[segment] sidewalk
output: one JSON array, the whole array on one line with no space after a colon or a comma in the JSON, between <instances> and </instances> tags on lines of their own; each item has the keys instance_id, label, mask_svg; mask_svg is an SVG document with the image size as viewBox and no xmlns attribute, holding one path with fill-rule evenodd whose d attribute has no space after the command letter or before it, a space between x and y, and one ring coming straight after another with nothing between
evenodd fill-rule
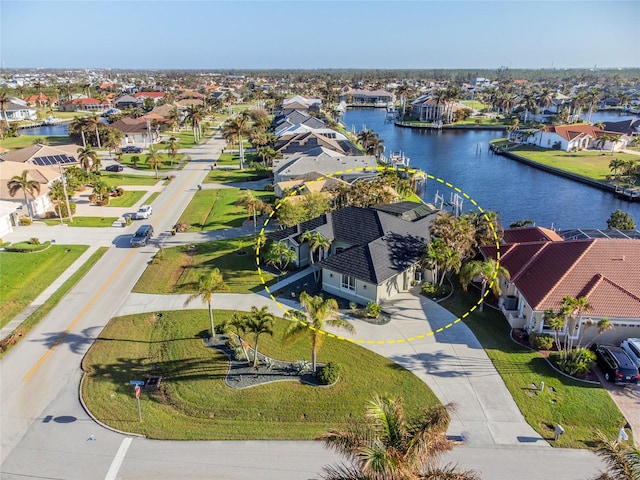
<instances>
[{"instance_id":1,"label":"sidewalk","mask_svg":"<svg viewBox=\"0 0 640 480\"><path fill-rule=\"evenodd\" d=\"M5 327L0 330L0 340L4 340L24 321L41 306L87 261L99 247L98 245L91 245L88 249L41 293L32 303L9 322Z\"/></svg>"}]
</instances>

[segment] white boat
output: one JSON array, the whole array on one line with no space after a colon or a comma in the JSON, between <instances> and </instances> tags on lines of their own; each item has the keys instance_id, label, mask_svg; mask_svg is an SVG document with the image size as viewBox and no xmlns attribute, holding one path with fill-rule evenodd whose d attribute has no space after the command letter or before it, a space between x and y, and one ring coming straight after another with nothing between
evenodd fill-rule
<instances>
[{"instance_id":1,"label":"white boat","mask_svg":"<svg viewBox=\"0 0 640 480\"><path fill-rule=\"evenodd\" d=\"M385 108L387 105L387 103L383 101L378 101L374 103L374 107L377 108Z\"/></svg>"}]
</instances>

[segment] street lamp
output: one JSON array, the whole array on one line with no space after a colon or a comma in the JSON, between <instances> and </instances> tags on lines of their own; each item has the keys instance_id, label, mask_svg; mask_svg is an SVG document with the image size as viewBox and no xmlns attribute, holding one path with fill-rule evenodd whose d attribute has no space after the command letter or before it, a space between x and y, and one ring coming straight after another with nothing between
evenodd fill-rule
<instances>
[{"instance_id":1,"label":"street lamp","mask_svg":"<svg viewBox=\"0 0 640 480\"><path fill-rule=\"evenodd\" d=\"M71 223L73 222L72 214L66 188L66 177L62 169L61 163L58 163L60 172L62 179L63 191L65 198L67 208L67 212L69 217L70 224Z\"/></svg>"}]
</instances>

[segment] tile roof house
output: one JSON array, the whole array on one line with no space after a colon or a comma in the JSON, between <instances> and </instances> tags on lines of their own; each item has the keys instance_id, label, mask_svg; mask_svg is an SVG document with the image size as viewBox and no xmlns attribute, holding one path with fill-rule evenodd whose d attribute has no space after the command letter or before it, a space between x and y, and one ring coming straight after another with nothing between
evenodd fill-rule
<instances>
[{"instance_id":1,"label":"tile roof house","mask_svg":"<svg viewBox=\"0 0 640 480\"><path fill-rule=\"evenodd\" d=\"M59 110L64 112L87 111L105 111L111 108L110 102L93 98L84 98L78 98L67 101L59 105Z\"/></svg>"},{"instance_id":2,"label":"tile roof house","mask_svg":"<svg viewBox=\"0 0 640 480\"><path fill-rule=\"evenodd\" d=\"M500 301L501 308L513 328L523 328L530 332L553 333L544 318L544 311L550 309L558 312L565 297L577 298L585 296L592 309L581 317L574 332L562 332L562 338L567 333L574 341L581 338L584 344L589 344L597 334L597 328L584 324L587 319L597 320L604 318L610 318L615 328L599 337L597 341L618 343L629 336L640 336L640 249L640 239L592 238L570 240L558 239L541 229L536 240L533 229L524 229L531 232L516 239L508 229L504 233L505 242L500 247L500 262L510 273L510 280L500 279L503 296ZM496 257L496 245L480 247L484 257Z\"/></svg>"},{"instance_id":3,"label":"tile roof house","mask_svg":"<svg viewBox=\"0 0 640 480\"><path fill-rule=\"evenodd\" d=\"M28 215L27 208L31 211L34 216L40 216L52 208L52 203L48 194L50 185L56 180L60 179L61 174L58 166L46 166L14 161L2 161L0 164L0 201L15 202L21 205L21 215ZM28 170L27 179L37 181L40 185L40 193L34 192L34 198L27 194L27 199L26 208L24 208L25 204L24 194L21 190L15 197L11 197L7 184L14 176L20 176L24 170Z\"/></svg>"},{"instance_id":4,"label":"tile roof house","mask_svg":"<svg viewBox=\"0 0 640 480\"><path fill-rule=\"evenodd\" d=\"M603 150L613 151L619 151L626 148L631 138L626 135L615 132L610 132L603 130L596 126L584 124L565 125L547 126L545 129L534 136L537 144L543 148L553 148L559 144L559 149L564 151L583 150L590 148L599 148ZM606 141L600 145L597 141L602 136L606 136ZM616 140L611 139L612 136L617 136Z\"/></svg>"},{"instance_id":5,"label":"tile roof house","mask_svg":"<svg viewBox=\"0 0 640 480\"><path fill-rule=\"evenodd\" d=\"M57 163L65 166L77 164L78 162L76 158L77 155L78 145L72 144L56 146L48 146L40 144L35 144L24 148L0 154L0 162L10 162L25 163L46 166L53 166L57 168Z\"/></svg>"},{"instance_id":6,"label":"tile roof house","mask_svg":"<svg viewBox=\"0 0 640 480\"><path fill-rule=\"evenodd\" d=\"M267 236L272 240L286 242L297 254L296 266L302 267L311 263L308 243L301 240L301 236L307 231L318 233L331 242L329 251L320 253L322 259L315 262L321 272L323 290L334 295L362 304L373 302L378 303L410 289L420 274L419 262L425 244L429 239L429 228L438 211L434 209L425 209L423 204L412 202L401 202L390 206L386 205L369 208L348 207L331 212L293 227L271 233Z\"/></svg>"}]
</instances>

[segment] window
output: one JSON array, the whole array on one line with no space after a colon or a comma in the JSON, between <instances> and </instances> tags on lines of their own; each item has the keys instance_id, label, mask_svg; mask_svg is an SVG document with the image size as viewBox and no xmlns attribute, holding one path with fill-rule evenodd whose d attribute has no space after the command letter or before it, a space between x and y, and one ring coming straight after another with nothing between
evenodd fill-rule
<instances>
[{"instance_id":1,"label":"window","mask_svg":"<svg viewBox=\"0 0 640 480\"><path fill-rule=\"evenodd\" d=\"M342 289L354 291L355 289L355 277L342 274L342 278L341 283L341 287Z\"/></svg>"}]
</instances>

